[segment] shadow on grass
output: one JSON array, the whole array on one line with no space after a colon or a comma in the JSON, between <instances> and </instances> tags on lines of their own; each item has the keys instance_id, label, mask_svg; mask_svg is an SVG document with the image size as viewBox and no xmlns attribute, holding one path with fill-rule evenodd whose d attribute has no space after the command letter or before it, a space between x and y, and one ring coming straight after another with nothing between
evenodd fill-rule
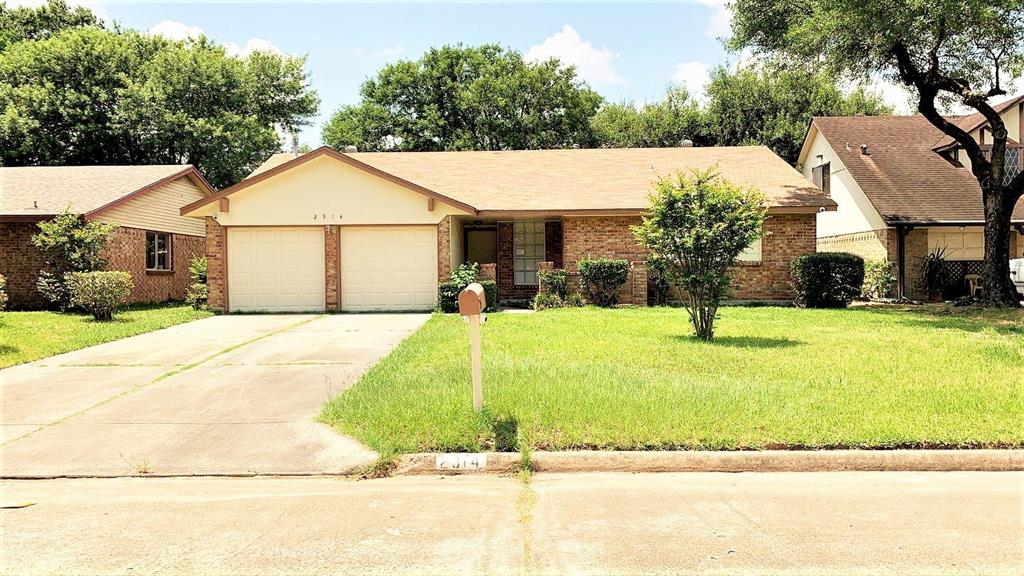
<instances>
[{"instance_id":1,"label":"shadow on grass","mask_svg":"<svg viewBox=\"0 0 1024 576\"><path fill-rule=\"evenodd\" d=\"M691 335L684 336L671 336L670 338L677 342L682 342L729 348L768 349L786 348L803 345L803 342L786 338L771 338L751 336L717 336L710 341L703 341Z\"/></svg>"},{"instance_id":2,"label":"shadow on grass","mask_svg":"<svg viewBox=\"0 0 1024 576\"><path fill-rule=\"evenodd\" d=\"M876 306L851 308L849 312L894 320L905 326L911 327L979 332L990 329L1004 335L1024 335L1024 313L1013 309L999 309L991 310L974 307L956 307L948 305L925 305L909 306Z\"/></svg>"},{"instance_id":3,"label":"shadow on grass","mask_svg":"<svg viewBox=\"0 0 1024 576\"><path fill-rule=\"evenodd\" d=\"M498 452L514 452L519 451L519 423L516 417L508 415L494 415L485 407L482 416L485 420L489 429L493 435L494 445L493 449Z\"/></svg>"}]
</instances>

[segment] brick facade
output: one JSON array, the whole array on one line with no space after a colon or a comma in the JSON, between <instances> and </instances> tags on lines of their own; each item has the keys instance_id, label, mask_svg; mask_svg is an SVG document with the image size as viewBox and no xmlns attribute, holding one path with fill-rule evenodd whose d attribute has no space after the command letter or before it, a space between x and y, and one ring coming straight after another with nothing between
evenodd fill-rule
<instances>
[{"instance_id":1,"label":"brick facade","mask_svg":"<svg viewBox=\"0 0 1024 576\"><path fill-rule=\"evenodd\" d=\"M325 282L326 310L340 310L341 297L340 286L340 227L336 225L326 225L324 234L325 248Z\"/></svg>"},{"instance_id":2,"label":"brick facade","mask_svg":"<svg viewBox=\"0 0 1024 576\"><path fill-rule=\"evenodd\" d=\"M38 230L36 222L13 222L9 223L0 223L0 275L5 276L7 283L6 292L9 296L8 309L15 310L37 309L44 306L45 302L36 289L36 282L40 270L45 269L45 262L41 254L31 243L31 238Z\"/></svg>"},{"instance_id":3,"label":"brick facade","mask_svg":"<svg viewBox=\"0 0 1024 576\"><path fill-rule=\"evenodd\" d=\"M204 241L202 237L179 234L171 234L172 270L167 272L146 272L145 231L137 228L120 227L112 236L104 255L108 261L107 269L126 271L132 275L134 288L129 298L130 303L158 302L168 300L180 300L184 298L189 284L189 265L192 257L202 255ZM39 230L35 222L0 223L0 273L7 278L10 309L18 310L43 308L47 304L36 289L36 281L40 271L47 268L42 254L31 244L30 238Z\"/></svg>"},{"instance_id":4,"label":"brick facade","mask_svg":"<svg viewBox=\"0 0 1024 576\"><path fill-rule=\"evenodd\" d=\"M786 301L794 298L789 267L792 260L798 256L816 252L816 214L772 214L766 219L764 227L765 235L762 241L762 262L741 263L731 269L733 284L731 298L735 300Z\"/></svg>"},{"instance_id":5,"label":"brick facade","mask_svg":"<svg viewBox=\"0 0 1024 576\"><path fill-rule=\"evenodd\" d=\"M133 303L147 303L184 299L190 282L189 267L192 258L203 254L205 240L201 237L179 234L171 234L171 270L155 272L146 270L146 231L135 228L120 227L114 234L106 250L107 268L111 270L128 271L132 276L134 287L129 301Z\"/></svg>"},{"instance_id":6,"label":"brick facade","mask_svg":"<svg viewBox=\"0 0 1024 576\"><path fill-rule=\"evenodd\" d=\"M227 241L226 228L220 226L218 222L211 217L206 217L206 253L208 261L208 299L207 304L209 309L217 311L225 311L227 306L227 263L226 259Z\"/></svg>"},{"instance_id":7,"label":"brick facade","mask_svg":"<svg viewBox=\"0 0 1024 576\"><path fill-rule=\"evenodd\" d=\"M445 216L437 226L438 248L438 282L447 281L451 274L452 233L451 216Z\"/></svg>"}]
</instances>

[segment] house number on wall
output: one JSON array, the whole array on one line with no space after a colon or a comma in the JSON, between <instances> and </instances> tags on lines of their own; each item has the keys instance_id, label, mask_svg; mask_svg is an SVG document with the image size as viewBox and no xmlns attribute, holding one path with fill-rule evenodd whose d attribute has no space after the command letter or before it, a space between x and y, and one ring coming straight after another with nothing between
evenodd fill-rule
<instances>
[{"instance_id":1,"label":"house number on wall","mask_svg":"<svg viewBox=\"0 0 1024 576\"><path fill-rule=\"evenodd\" d=\"M337 221L342 219L342 215L334 213L314 213L313 221Z\"/></svg>"}]
</instances>

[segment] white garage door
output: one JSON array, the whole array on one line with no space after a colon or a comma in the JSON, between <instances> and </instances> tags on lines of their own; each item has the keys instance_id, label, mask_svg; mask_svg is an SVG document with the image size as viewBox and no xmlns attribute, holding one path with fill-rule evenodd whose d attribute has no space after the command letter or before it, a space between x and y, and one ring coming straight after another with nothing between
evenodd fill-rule
<instances>
[{"instance_id":1,"label":"white garage door","mask_svg":"<svg viewBox=\"0 0 1024 576\"><path fill-rule=\"evenodd\" d=\"M324 228L310 228L230 227L228 231L228 280L229 306L231 311L265 311L282 312L321 311L325 309Z\"/></svg>"},{"instance_id":2,"label":"white garage door","mask_svg":"<svg viewBox=\"0 0 1024 576\"><path fill-rule=\"evenodd\" d=\"M437 226L382 226L378 227L342 227L341 232L341 277L342 309L352 311L385 310L430 310L436 305L437 282Z\"/></svg>"}]
</instances>

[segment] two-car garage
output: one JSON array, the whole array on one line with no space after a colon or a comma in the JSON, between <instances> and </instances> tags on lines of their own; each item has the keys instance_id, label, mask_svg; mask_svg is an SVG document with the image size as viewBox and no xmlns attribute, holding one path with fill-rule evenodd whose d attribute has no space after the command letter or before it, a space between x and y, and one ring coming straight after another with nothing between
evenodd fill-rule
<instances>
[{"instance_id":1,"label":"two-car garage","mask_svg":"<svg viewBox=\"0 0 1024 576\"><path fill-rule=\"evenodd\" d=\"M327 303L325 227L229 227L227 233L229 310L236 312L268 311L281 312L317 311L325 309ZM435 305L437 289L437 226L341 226L339 238L340 246L334 253L339 255L341 309L346 311L405 310L429 310Z\"/></svg>"}]
</instances>

